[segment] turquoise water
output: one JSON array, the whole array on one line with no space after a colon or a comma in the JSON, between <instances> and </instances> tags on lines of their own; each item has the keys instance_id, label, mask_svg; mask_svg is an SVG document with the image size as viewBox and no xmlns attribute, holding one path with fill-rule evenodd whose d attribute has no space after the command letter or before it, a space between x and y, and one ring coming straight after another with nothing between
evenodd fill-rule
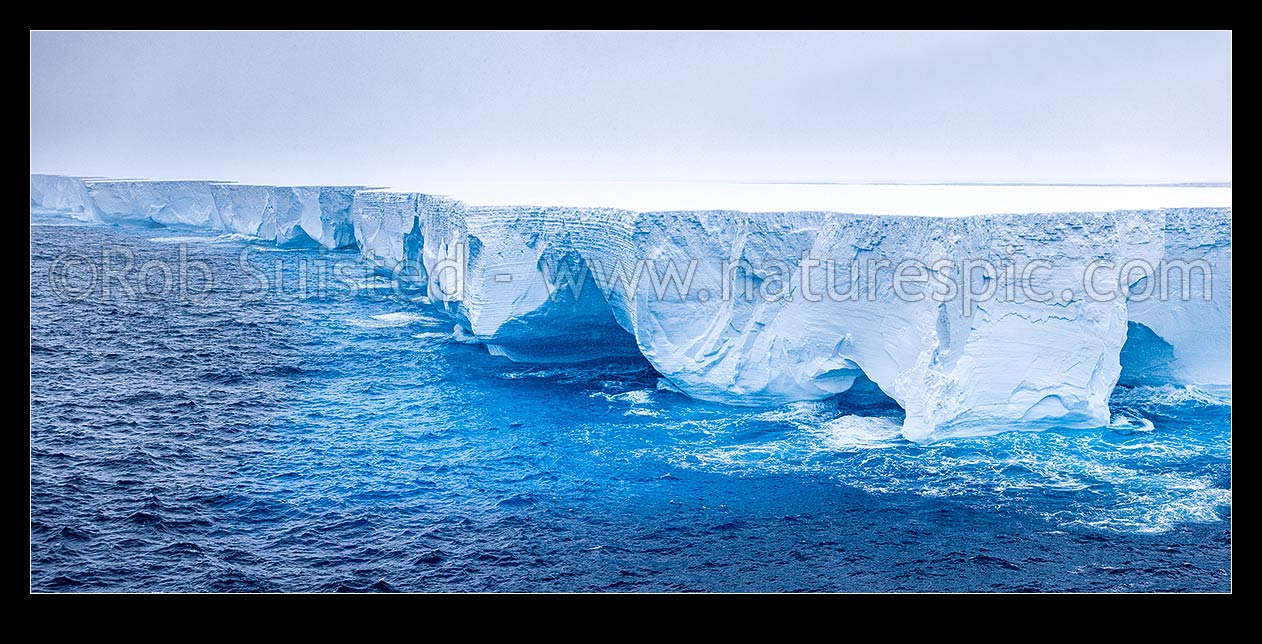
<instances>
[{"instance_id":1,"label":"turquoise water","mask_svg":"<svg viewBox=\"0 0 1262 644\"><path fill-rule=\"evenodd\" d=\"M154 230L67 226L51 219L32 226L31 327L31 584L36 591L571 591L1230 590L1231 405L1224 395L1167 387L1118 388L1111 402L1118 421L1109 429L1002 434L919 446L899 439L900 408L873 390L770 409L736 409L691 400L660 385L658 375L641 358L546 366L513 363L453 338L452 324L365 271L352 298L335 285L320 293L283 288L266 299L242 300L255 278L238 264L247 242L232 237ZM177 262L181 252L213 268L215 289L203 300L183 304L173 297L59 297L49 279L53 260L72 252L92 261L121 246L132 250L137 266L152 258ZM248 263L295 285L299 266L316 258L354 262L354 253L253 248Z\"/></svg>"}]
</instances>

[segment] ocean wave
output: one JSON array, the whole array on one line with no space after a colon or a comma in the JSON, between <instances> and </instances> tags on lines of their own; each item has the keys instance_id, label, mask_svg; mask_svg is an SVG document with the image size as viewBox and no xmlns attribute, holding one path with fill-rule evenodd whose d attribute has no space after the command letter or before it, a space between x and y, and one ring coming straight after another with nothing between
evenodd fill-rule
<instances>
[{"instance_id":1,"label":"ocean wave","mask_svg":"<svg viewBox=\"0 0 1262 644\"><path fill-rule=\"evenodd\" d=\"M427 322L438 322L436 319L413 312L393 312L382 314L373 315L366 318L356 318L348 321L349 325L365 328L386 328L406 326L414 323Z\"/></svg>"},{"instance_id":2,"label":"ocean wave","mask_svg":"<svg viewBox=\"0 0 1262 644\"><path fill-rule=\"evenodd\" d=\"M1038 510L1048 497L1064 497L1063 508L1047 517L1057 529L1076 526L1109 531L1156 533L1169 531L1184 523L1220 522L1231 505L1231 489L1183 464L1230 460L1230 444L1213 435L1195 436L1160 431L1160 424L1138 415L1117 415L1109 429L1006 433L984 437L950 439L926 445L911 444L901 437L901 425L897 418L840 414L827 402L805 402L748 414L745 418L729 415L703 423L705 431L687 434L687 443L664 445L658 456L677 467L735 475L806 474L829 476L842 484L874 494L910 494L930 498L955 498L1019 512ZM1154 403L1168 399L1172 392L1158 389ZM1174 394L1180 400L1202 401L1198 395Z\"/></svg>"},{"instance_id":3,"label":"ocean wave","mask_svg":"<svg viewBox=\"0 0 1262 644\"><path fill-rule=\"evenodd\" d=\"M422 333L413 334L411 337L415 339L424 340L451 340L453 336L449 333L437 332L424 332Z\"/></svg>"},{"instance_id":4,"label":"ocean wave","mask_svg":"<svg viewBox=\"0 0 1262 644\"><path fill-rule=\"evenodd\" d=\"M893 447L907 442L901 436L901 424L889 418L865 416L846 415L825 422L820 426L812 430L813 434L818 437L823 447L832 450L871 449Z\"/></svg>"},{"instance_id":5,"label":"ocean wave","mask_svg":"<svg viewBox=\"0 0 1262 644\"><path fill-rule=\"evenodd\" d=\"M150 238L147 241L158 243L193 243L216 244L257 241L257 237L252 236L239 233L227 233L213 236L205 235L184 235L162 236Z\"/></svg>"},{"instance_id":6,"label":"ocean wave","mask_svg":"<svg viewBox=\"0 0 1262 644\"><path fill-rule=\"evenodd\" d=\"M1231 387L1210 389L1187 386L1160 385L1160 386L1117 387L1109 400L1114 407L1135 407L1152 408L1189 406L1221 406L1230 407L1232 403Z\"/></svg>"}]
</instances>

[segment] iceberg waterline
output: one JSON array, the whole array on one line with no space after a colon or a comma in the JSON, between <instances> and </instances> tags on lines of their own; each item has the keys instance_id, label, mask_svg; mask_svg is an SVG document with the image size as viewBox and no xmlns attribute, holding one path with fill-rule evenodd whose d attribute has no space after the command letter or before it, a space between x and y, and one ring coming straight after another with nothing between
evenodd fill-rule
<instances>
[{"instance_id":1,"label":"iceberg waterline","mask_svg":"<svg viewBox=\"0 0 1262 644\"><path fill-rule=\"evenodd\" d=\"M868 378L906 410L903 436L916 441L1010 430L1107 426L1109 395L1118 383L1231 386L1231 208L1201 208L961 217L870 216L821 212L748 213L731 211L641 212L608 208L472 206L447 197L349 187L274 187L200 181L112 181L31 175L31 207L94 222L192 226L247 235L280 244L358 249L370 262L425 291L432 306L450 318L458 333L481 341L491 353L521 362L576 362L639 352L678 390L695 398L735 405L769 405L826 398ZM890 272L910 261L929 270L900 286ZM931 298L933 287L955 284L954 298ZM1125 270L1178 263L1180 271ZM827 288L840 284L851 287L844 297ZM824 284L822 295L807 285Z\"/></svg>"}]
</instances>

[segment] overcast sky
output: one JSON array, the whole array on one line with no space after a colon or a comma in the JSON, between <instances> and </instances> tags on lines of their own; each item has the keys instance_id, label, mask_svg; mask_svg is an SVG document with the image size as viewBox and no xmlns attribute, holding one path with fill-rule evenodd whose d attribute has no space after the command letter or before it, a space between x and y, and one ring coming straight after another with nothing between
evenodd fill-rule
<instances>
[{"instance_id":1,"label":"overcast sky","mask_svg":"<svg viewBox=\"0 0 1262 644\"><path fill-rule=\"evenodd\" d=\"M887 33L489 32L485 33L295 32L37 32L31 34L31 171L116 177L203 178L286 184L341 183L416 187L479 179L663 179L763 181L1040 181L1145 182L1231 181L1231 37L1229 33Z\"/></svg>"}]
</instances>

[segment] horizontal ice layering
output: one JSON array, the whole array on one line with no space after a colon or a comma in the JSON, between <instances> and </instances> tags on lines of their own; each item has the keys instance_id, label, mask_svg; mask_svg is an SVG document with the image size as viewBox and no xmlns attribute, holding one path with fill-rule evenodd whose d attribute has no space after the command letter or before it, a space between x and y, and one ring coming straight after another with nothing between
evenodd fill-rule
<instances>
[{"instance_id":1,"label":"horizontal ice layering","mask_svg":"<svg viewBox=\"0 0 1262 644\"><path fill-rule=\"evenodd\" d=\"M906 410L904 436L919 441L1016 429L1096 427L1109 423L1108 397L1117 383L1231 386L1231 208L1201 208L956 217L878 216L815 212L748 213L731 211L638 212L614 209L471 205L442 196L340 187L272 187L210 182L97 181L32 174L32 209L64 212L84 220L204 227L249 235L269 242L357 248L371 263L415 287L429 304L450 317L458 334L475 337L496 355L527 362L566 362L640 353L676 388L697 399L737 405L766 405L830 397L866 376Z\"/></svg>"},{"instance_id":2,"label":"horizontal ice layering","mask_svg":"<svg viewBox=\"0 0 1262 644\"><path fill-rule=\"evenodd\" d=\"M1164 218L1164 250L1167 266L1159 274L1151 276L1136 272L1128 292L1128 316L1132 338L1124 355L1128 369L1123 381L1144 384L1186 383L1212 387L1231 385L1231 313L1232 291L1231 251L1231 209L1190 209L1169 211Z\"/></svg>"}]
</instances>

